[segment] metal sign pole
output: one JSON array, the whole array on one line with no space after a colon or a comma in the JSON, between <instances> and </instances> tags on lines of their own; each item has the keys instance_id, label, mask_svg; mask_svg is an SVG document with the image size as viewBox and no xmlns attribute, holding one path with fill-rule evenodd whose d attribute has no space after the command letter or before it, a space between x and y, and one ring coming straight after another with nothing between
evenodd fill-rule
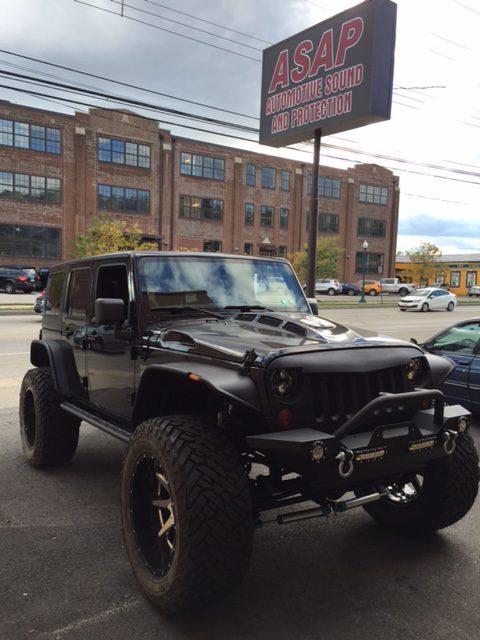
<instances>
[{"instance_id":1,"label":"metal sign pole","mask_svg":"<svg viewBox=\"0 0 480 640\"><path fill-rule=\"evenodd\" d=\"M318 182L320 153L321 133L321 129L316 129L314 140L314 151L312 175L312 189L308 239L307 258L307 280L306 285L307 297L315 298L316 264L317 231L318 223Z\"/></svg>"}]
</instances>

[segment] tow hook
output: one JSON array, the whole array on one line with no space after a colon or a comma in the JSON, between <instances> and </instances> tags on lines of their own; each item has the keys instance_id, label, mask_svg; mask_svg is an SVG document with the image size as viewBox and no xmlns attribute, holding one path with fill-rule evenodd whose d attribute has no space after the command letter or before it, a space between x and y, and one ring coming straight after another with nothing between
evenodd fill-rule
<instances>
[{"instance_id":1,"label":"tow hook","mask_svg":"<svg viewBox=\"0 0 480 640\"><path fill-rule=\"evenodd\" d=\"M345 479L349 477L353 472L353 461L354 453L349 449L343 449L337 454L335 459L339 461L338 468L338 472L340 476Z\"/></svg>"},{"instance_id":2,"label":"tow hook","mask_svg":"<svg viewBox=\"0 0 480 640\"><path fill-rule=\"evenodd\" d=\"M443 446L444 450L447 455L451 455L455 451L456 445L456 440L459 432L447 429L443 431Z\"/></svg>"}]
</instances>

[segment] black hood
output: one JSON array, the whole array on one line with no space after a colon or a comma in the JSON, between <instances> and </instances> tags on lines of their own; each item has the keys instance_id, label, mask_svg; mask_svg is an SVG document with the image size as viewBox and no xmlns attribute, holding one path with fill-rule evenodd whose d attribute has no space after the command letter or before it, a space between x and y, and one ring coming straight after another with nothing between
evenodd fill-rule
<instances>
[{"instance_id":1,"label":"black hood","mask_svg":"<svg viewBox=\"0 0 480 640\"><path fill-rule=\"evenodd\" d=\"M169 320L162 321L149 326L144 339L150 347L158 346L167 349L240 362L247 351L254 350L257 357L256 363L261 364L281 355L332 349L333 348L356 348L376 346L395 347L408 345L414 345L365 330L357 329L353 330L327 319L308 314L298 313L285 314L266 311L260 312L247 312L221 319L207 317Z\"/></svg>"}]
</instances>

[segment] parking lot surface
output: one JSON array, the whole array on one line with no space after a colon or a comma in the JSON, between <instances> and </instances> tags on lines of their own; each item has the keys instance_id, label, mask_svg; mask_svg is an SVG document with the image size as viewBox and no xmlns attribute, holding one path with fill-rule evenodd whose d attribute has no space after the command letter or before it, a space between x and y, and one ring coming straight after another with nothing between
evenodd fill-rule
<instances>
[{"instance_id":1,"label":"parking lot surface","mask_svg":"<svg viewBox=\"0 0 480 640\"><path fill-rule=\"evenodd\" d=\"M82 425L79 449L71 464L54 471L36 471L23 460L18 431L18 385L28 364L28 343L41 326L37 316L0 317L0 527L2 614L0 618L0 638L7 640L33 639L109 639L221 640L260 639L371 640L476 639L480 622L480 560L478 534L480 526L480 499L463 521L426 540L413 540L380 530L361 508L346 514L280 526L269 522L257 531L250 569L239 590L214 608L195 615L171 617L160 614L144 599L137 588L123 547L119 511L119 479L125 445L86 425ZM449 324L460 318L459 313L401 314L393 309L356 312L356 324L402 333L404 323L412 321L417 332L435 333L437 323ZM480 423L476 418L471 432L480 446ZM331 310L330 317L341 316L346 324L348 310Z\"/></svg>"}]
</instances>

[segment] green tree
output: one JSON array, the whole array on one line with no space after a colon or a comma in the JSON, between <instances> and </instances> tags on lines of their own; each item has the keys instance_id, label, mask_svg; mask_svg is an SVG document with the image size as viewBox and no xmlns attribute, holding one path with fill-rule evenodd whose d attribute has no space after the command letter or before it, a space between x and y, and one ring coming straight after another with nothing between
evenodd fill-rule
<instances>
[{"instance_id":1,"label":"green tree","mask_svg":"<svg viewBox=\"0 0 480 640\"><path fill-rule=\"evenodd\" d=\"M426 284L435 280L435 276L442 253L438 247L434 244L429 242L421 242L419 247L414 248L404 252L408 256L410 261L412 277L414 281L420 284Z\"/></svg>"},{"instance_id":2,"label":"green tree","mask_svg":"<svg viewBox=\"0 0 480 640\"><path fill-rule=\"evenodd\" d=\"M322 237L317 240L315 279L328 278L338 278L339 262L340 256L343 251L338 245L338 237ZM308 248L306 244L303 250L294 253L289 256L290 261L296 272L299 279L302 283L306 281L307 276L308 254Z\"/></svg>"},{"instance_id":3,"label":"green tree","mask_svg":"<svg viewBox=\"0 0 480 640\"><path fill-rule=\"evenodd\" d=\"M106 216L100 216L92 220L92 224L84 234L79 236L72 241L72 247L70 253L71 257L77 258L120 251L139 250L154 250L158 249L157 243L151 242L141 242L142 235L139 227L136 223L130 226L124 221L112 220Z\"/></svg>"}]
</instances>

